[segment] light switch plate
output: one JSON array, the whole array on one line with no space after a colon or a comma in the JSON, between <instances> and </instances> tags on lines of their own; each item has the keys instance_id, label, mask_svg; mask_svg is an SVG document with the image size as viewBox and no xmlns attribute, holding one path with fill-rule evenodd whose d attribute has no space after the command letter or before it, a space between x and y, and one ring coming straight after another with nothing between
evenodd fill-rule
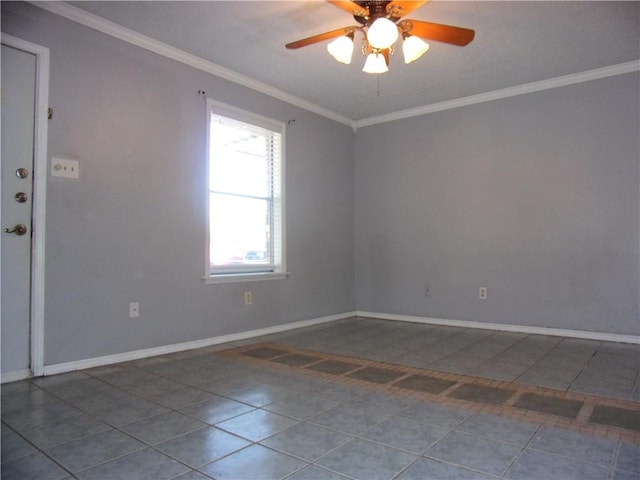
<instances>
[{"instance_id":1,"label":"light switch plate","mask_svg":"<svg viewBox=\"0 0 640 480\"><path fill-rule=\"evenodd\" d=\"M77 179L79 178L79 164L77 160L73 160L53 157L51 161L51 175L53 176Z\"/></svg>"}]
</instances>

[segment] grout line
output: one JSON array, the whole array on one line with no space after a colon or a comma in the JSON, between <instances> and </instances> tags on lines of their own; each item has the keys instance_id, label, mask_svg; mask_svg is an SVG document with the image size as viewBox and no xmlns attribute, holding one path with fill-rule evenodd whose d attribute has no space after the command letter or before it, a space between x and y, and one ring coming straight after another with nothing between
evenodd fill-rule
<instances>
[{"instance_id":1,"label":"grout line","mask_svg":"<svg viewBox=\"0 0 640 480\"><path fill-rule=\"evenodd\" d=\"M589 419L596 405L595 401L586 400L583 404L580 410L576 416L576 420L586 423L589 423Z\"/></svg>"},{"instance_id":2,"label":"grout line","mask_svg":"<svg viewBox=\"0 0 640 480\"><path fill-rule=\"evenodd\" d=\"M455 383L448 388L438 394L444 397L449 397L450 394L462 386L466 384L462 382L457 382L459 383Z\"/></svg>"},{"instance_id":3,"label":"grout line","mask_svg":"<svg viewBox=\"0 0 640 480\"><path fill-rule=\"evenodd\" d=\"M514 406L520 399L523 393L526 393L523 391L516 391L511 397L504 402L505 407L506 406Z\"/></svg>"}]
</instances>

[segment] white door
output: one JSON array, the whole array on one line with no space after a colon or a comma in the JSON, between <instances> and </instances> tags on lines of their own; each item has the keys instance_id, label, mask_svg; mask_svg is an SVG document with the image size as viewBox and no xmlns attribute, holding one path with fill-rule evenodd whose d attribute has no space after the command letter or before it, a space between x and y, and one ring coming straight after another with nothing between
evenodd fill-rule
<instances>
[{"instance_id":1,"label":"white door","mask_svg":"<svg viewBox=\"0 0 640 480\"><path fill-rule=\"evenodd\" d=\"M1 52L1 154L2 172L1 195L2 202L1 217L1 332L1 351L2 373L28 373L31 367L30 345L31 341L31 280L33 183L34 159L34 138L36 103L36 78L37 58L34 54L3 44Z\"/></svg>"}]
</instances>

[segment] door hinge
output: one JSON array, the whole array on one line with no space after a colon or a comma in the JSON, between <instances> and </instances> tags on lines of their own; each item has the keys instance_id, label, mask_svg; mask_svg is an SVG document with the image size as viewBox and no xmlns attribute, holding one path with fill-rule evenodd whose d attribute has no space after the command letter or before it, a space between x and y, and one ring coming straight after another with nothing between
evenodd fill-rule
<instances>
[{"instance_id":1,"label":"door hinge","mask_svg":"<svg viewBox=\"0 0 640 480\"><path fill-rule=\"evenodd\" d=\"M53 110L50 106L48 109L48 117L47 115L48 120L51 120L53 117Z\"/></svg>"}]
</instances>

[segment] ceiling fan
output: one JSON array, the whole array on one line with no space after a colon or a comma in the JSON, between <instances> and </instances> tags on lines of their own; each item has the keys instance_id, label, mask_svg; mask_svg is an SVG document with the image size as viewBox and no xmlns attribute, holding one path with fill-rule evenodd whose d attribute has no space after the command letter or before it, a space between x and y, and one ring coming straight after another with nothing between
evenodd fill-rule
<instances>
[{"instance_id":1,"label":"ceiling fan","mask_svg":"<svg viewBox=\"0 0 640 480\"><path fill-rule=\"evenodd\" d=\"M428 50L429 46L423 39L446 43L459 46L465 46L473 40L475 32L471 29L402 18L429 1L373 0L357 1L343 0L326 0L331 4L351 14L360 25L345 27L316 35L286 44L286 48L295 49L335 38L327 47L329 52L337 61L347 64L351 62L355 32L359 30L363 35L362 53L367 56L363 71L367 73L383 73L388 71L389 57L394 51L394 44L400 34L403 39L403 51L405 63L410 63L416 60Z\"/></svg>"}]
</instances>

